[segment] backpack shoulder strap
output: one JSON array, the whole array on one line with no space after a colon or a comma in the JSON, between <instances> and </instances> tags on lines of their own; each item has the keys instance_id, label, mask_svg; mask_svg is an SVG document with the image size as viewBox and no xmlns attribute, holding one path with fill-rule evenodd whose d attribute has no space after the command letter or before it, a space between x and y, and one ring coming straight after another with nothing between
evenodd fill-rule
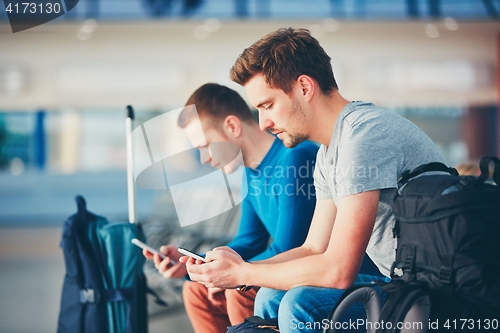
<instances>
[{"instance_id":1,"label":"backpack shoulder strap","mask_svg":"<svg viewBox=\"0 0 500 333\"><path fill-rule=\"evenodd\" d=\"M376 330L376 333L393 333L400 332L402 328L409 328L405 326L411 326L412 332L426 332L427 325L430 314L430 305L431 307L430 297L426 290L419 286L397 281L395 281L381 287L387 295L386 301L381 311L379 320L380 324L382 321L387 324Z\"/></svg>"},{"instance_id":2,"label":"backpack shoulder strap","mask_svg":"<svg viewBox=\"0 0 500 333\"><path fill-rule=\"evenodd\" d=\"M328 319L331 322L338 322L344 314L355 302L363 302L367 313L367 321L374 322L378 321L381 311L381 299L380 292L375 287L379 284L371 284L367 285L359 285L351 287L344 292L332 311ZM324 329L324 333L333 333L338 331L335 327L335 325L329 325L331 326ZM367 333L373 333L376 331L368 329Z\"/></svg>"},{"instance_id":3,"label":"backpack shoulder strap","mask_svg":"<svg viewBox=\"0 0 500 333\"><path fill-rule=\"evenodd\" d=\"M398 183L398 187L401 187L407 183L410 179L415 177L423 173L428 172L445 172L450 174L454 176L458 176L458 172L455 168L449 167L444 164L440 162L432 162L427 164L421 165L411 171L407 170L400 174L397 181Z\"/></svg>"}]
</instances>

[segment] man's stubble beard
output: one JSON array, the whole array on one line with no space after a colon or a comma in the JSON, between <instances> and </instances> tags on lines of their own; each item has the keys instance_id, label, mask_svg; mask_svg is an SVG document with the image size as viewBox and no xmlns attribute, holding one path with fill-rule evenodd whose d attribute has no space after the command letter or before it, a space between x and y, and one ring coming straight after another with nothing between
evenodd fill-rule
<instances>
[{"instance_id":1,"label":"man's stubble beard","mask_svg":"<svg viewBox=\"0 0 500 333\"><path fill-rule=\"evenodd\" d=\"M282 141L286 148L293 148L305 141L309 139L309 135L300 133L294 134L287 132L286 133L289 137L287 141ZM292 109L290 113L292 118L295 119L294 123L299 124L305 122L305 116L299 103L295 98L292 102Z\"/></svg>"}]
</instances>

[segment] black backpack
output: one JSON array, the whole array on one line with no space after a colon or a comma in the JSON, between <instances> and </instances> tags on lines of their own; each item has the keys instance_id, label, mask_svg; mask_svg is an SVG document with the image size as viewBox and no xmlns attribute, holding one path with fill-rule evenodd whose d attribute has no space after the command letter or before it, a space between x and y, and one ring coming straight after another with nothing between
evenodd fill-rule
<instances>
[{"instance_id":1,"label":"black backpack","mask_svg":"<svg viewBox=\"0 0 500 333\"><path fill-rule=\"evenodd\" d=\"M500 162L497 157L485 157L480 162L481 176L459 176L456 170L439 163L431 163L403 173L398 180L400 190L396 193L392 206L396 219L393 236L398 238L396 256L391 272L392 282L380 287L386 298L374 327L366 327L373 332L399 332L401 328L414 326L415 331L437 330L442 331L465 331L496 330L500 328ZM338 318L340 312L355 301L377 303L372 300L373 295L358 292L358 297L347 297L350 291L346 292L344 304L338 304L329 318ZM493 183L487 182L489 174L488 166L494 161ZM451 174L421 175L431 171L439 171ZM336 332L334 328L325 332ZM377 318L373 313L370 318Z\"/></svg>"},{"instance_id":2,"label":"black backpack","mask_svg":"<svg viewBox=\"0 0 500 333\"><path fill-rule=\"evenodd\" d=\"M78 212L69 218L64 224L61 245L63 251L66 269L62 293L57 333L148 333L148 318L146 292L154 293L158 304L166 305L156 294L147 287L146 280L143 270L145 260L140 249L131 243L132 238L144 239L140 225L136 223L120 222L108 222L105 218L94 214L87 211L85 200L80 196L76 197Z\"/></svg>"}]
</instances>

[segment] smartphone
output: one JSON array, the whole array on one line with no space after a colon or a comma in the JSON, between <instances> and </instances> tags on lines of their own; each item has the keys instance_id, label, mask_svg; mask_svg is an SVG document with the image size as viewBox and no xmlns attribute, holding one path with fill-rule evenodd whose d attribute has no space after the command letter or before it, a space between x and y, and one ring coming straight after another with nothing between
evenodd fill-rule
<instances>
[{"instance_id":1,"label":"smartphone","mask_svg":"<svg viewBox=\"0 0 500 333\"><path fill-rule=\"evenodd\" d=\"M135 238L134 237L131 241L133 244L154 254L158 254L163 260L164 258L165 260L166 256L157 250L146 244ZM171 264L175 264L175 261L171 260L170 261Z\"/></svg>"},{"instance_id":2,"label":"smartphone","mask_svg":"<svg viewBox=\"0 0 500 333\"><path fill-rule=\"evenodd\" d=\"M205 258L199 254L196 253L181 247L180 248L179 246L178 251L183 254L202 261L204 262L207 262Z\"/></svg>"}]
</instances>

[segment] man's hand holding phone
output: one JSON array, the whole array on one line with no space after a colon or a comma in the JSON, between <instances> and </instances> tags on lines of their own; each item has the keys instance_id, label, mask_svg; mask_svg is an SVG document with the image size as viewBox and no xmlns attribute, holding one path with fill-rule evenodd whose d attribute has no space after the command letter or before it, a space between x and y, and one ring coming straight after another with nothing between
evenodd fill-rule
<instances>
[{"instance_id":1,"label":"man's hand holding phone","mask_svg":"<svg viewBox=\"0 0 500 333\"><path fill-rule=\"evenodd\" d=\"M159 255L155 254L153 259L155 266L164 278L183 278L187 273L186 266L178 261L180 257L182 256L178 254L176 247L171 245L160 246L160 252L166 256L166 258L162 260ZM175 262L174 266L168 259L176 261Z\"/></svg>"},{"instance_id":2,"label":"man's hand holding phone","mask_svg":"<svg viewBox=\"0 0 500 333\"><path fill-rule=\"evenodd\" d=\"M214 287L231 288L238 288L242 287L241 281L243 280L240 275L244 276L243 268L247 268L250 264L245 262L238 253L226 246L215 248L215 249L206 253L206 259L207 263L203 263L201 260L195 259L191 256L185 256L180 258L179 261L185 263L191 280L196 281L210 288Z\"/></svg>"},{"instance_id":3,"label":"man's hand holding phone","mask_svg":"<svg viewBox=\"0 0 500 333\"><path fill-rule=\"evenodd\" d=\"M155 267L160 273L165 278L180 278L184 277L187 273L186 266L178 261L182 255L177 251L177 247L171 245L161 246L159 250L156 250L148 246L141 242L137 241L133 243L143 249L143 255L148 259L154 261Z\"/></svg>"}]
</instances>

